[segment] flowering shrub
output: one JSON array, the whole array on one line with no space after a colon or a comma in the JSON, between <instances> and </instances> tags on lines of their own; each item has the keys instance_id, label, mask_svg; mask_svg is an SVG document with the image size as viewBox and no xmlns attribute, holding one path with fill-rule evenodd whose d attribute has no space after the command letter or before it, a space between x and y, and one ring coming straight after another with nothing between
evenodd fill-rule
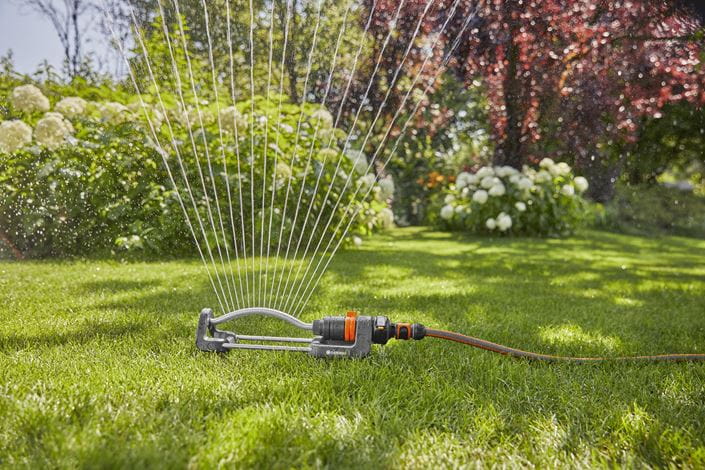
<instances>
[{"instance_id":1,"label":"flowering shrub","mask_svg":"<svg viewBox=\"0 0 705 470\"><path fill-rule=\"evenodd\" d=\"M454 185L449 185L438 203L436 223L444 228L488 234L514 234L548 236L564 236L572 233L584 215L585 203L581 195L588 187L588 181L580 176L574 176L569 165L546 158L541 161L538 169L525 167L520 172L512 167L482 167L474 174L466 172L458 174Z\"/></svg>"},{"instance_id":2,"label":"flowering shrub","mask_svg":"<svg viewBox=\"0 0 705 470\"><path fill-rule=\"evenodd\" d=\"M130 102L92 101L74 96L47 98L35 85L21 85L0 96L0 231L18 250L28 256L98 253L116 249L142 248L152 252L191 253L193 241L183 218L179 195L193 221L200 216L212 245L215 232L232 244L238 242L230 229L222 233L216 208L219 203L225 226L235 225L237 234L262 230L264 224L272 223L271 247L279 242L280 226L283 244L291 238L332 236L338 222L358 212L349 238L394 224L387 203L395 188L390 178L379 179L372 172L363 153L351 150L343 154L339 146L344 133L332 127L332 115L323 108L285 103L280 119L277 102L255 97L255 116L248 101L231 106L213 102L198 107L173 105L164 109L148 96L145 110L134 96ZM173 187L151 129L164 150L178 189ZM374 196L368 203L357 202L369 190ZM305 116L297 140L296 131L301 112ZM215 219L216 229L209 225L209 205ZM163 95L165 103L178 103L176 97ZM321 213L321 222L313 232L314 221ZM246 250L253 250L253 243L248 238ZM187 191L184 175L188 180L191 193ZM265 132L269 149L265 154ZM352 179L343 192L348 176Z\"/></svg>"}]
</instances>

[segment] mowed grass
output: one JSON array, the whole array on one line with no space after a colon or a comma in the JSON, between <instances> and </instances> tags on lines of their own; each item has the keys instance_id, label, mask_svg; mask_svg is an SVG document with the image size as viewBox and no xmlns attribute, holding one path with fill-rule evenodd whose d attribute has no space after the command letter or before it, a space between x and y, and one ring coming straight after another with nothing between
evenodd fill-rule
<instances>
[{"instance_id":1,"label":"mowed grass","mask_svg":"<svg viewBox=\"0 0 705 470\"><path fill-rule=\"evenodd\" d=\"M363 360L319 360L297 353L235 352L223 356L196 351L193 337L199 310L215 301L198 260L182 261L122 264L108 261L0 263L0 464L9 467L245 467L422 468L474 466L705 466L705 364L683 363L650 364L616 363L586 365L530 363L435 339L391 344ZM614 355L705 352L705 241L682 238L647 239L591 231L568 240L477 239L419 229L401 229L367 240L362 248L340 253L303 318L311 319L357 307L363 314L383 314L397 321L417 321L529 350L568 355ZM246 323L242 332L279 333L291 331L275 323Z\"/></svg>"}]
</instances>

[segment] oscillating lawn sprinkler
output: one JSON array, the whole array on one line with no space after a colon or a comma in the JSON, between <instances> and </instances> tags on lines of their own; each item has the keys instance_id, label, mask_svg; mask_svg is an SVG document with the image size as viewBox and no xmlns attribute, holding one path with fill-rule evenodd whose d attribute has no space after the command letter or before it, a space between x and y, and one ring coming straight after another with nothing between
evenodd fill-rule
<instances>
[{"instance_id":1,"label":"oscillating lawn sprinkler","mask_svg":"<svg viewBox=\"0 0 705 470\"><path fill-rule=\"evenodd\" d=\"M389 339L422 339L426 334L425 328L420 324L392 323L385 316L362 316L350 311L346 316L330 316L307 324L286 313L277 310L265 308L245 308L214 318L212 309L205 309L200 313L196 342L198 348L204 351L224 352L235 349L280 350L306 352L316 357L364 357L370 354L372 344L386 344ZM302 330L311 331L313 338L241 335L230 331L219 330L215 326L225 322L253 315L260 315L280 319ZM266 344L271 342L301 344L300 346Z\"/></svg>"},{"instance_id":2,"label":"oscillating lawn sprinkler","mask_svg":"<svg viewBox=\"0 0 705 470\"><path fill-rule=\"evenodd\" d=\"M351 311L344 316L329 316L311 323L306 323L282 311L266 308L253 307L237 310L215 318L211 309L203 309L199 319L196 338L196 346L203 351L226 352L235 349L306 352L315 357L322 358L360 358L369 355L373 344L385 345L390 339L405 340L420 340L426 337L440 338L501 354L519 358L544 361L567 361L581 363L616 360L663 361L705 361L705 354L675 354L650 356L604 357L576 357L556 356L524 351L454 332L427 328L417 323L392 323L386 316L363 316ZM276 318L311 333L312 337L291 337L244 335L219 329L215 326L230 321L256 315ZM270 343L289 343L290 345L274 344Z\"/></svg>"}]
</instances>

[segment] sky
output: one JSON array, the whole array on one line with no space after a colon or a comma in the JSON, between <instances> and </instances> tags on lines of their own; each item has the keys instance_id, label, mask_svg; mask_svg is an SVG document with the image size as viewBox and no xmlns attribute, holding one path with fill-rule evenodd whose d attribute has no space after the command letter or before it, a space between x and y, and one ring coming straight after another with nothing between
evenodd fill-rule
<instances>
[{"instance_id":1,"label":"sky","mask_svg":"<svg viewBox=\"0 0 705 470\"><path fill-rule=\"evenodd\" d=\"M0 0L0 55L5 55L10 48L14 52L14 61L17 71L24 73L31 73L35 71L39 63L46 59L59 70L63 60L63 52L57 36L51 24L48 20L24 7L19 6L17 0ZM97 53L105 55L105 48L92 43L92 46Z\"/></svg>"}]
</instances>

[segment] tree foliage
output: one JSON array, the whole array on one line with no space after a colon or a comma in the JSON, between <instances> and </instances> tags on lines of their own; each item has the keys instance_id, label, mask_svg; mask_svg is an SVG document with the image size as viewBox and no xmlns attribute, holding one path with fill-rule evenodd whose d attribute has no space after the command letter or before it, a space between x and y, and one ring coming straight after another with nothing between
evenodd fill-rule
<instances>
[{"instance_id":1,"label":"tree foliage","mask_svg":"<svg viewBox=\"0 0 705 470\"><path fill-rule=\"evenodd\" d=\"M704 38L698 18L680 7L679 2L579 0L570 4L557 0L519 2L458 0L464 14L451 19L446 30L440 30L445 18L441 13L428 18L427 35L442 34L448 44L462 33L462 45L455 52L454 70L463 75L468 85L480 77L487 88L492 139L495 145L494 162L517 167L545 156L573 161L580 168L599 166L591 176L609 175L609 170L602 167L607 147L616 142L625 143L635 142L639 135L639 125L645 117L659 117L667 105L680 102L702 105L705 101L705 72L701 65ZM405 22L420 17L419 2L411 1L404 8ZM389 24L388 16L395 6L390 3L380 5L379 22ZM446 0L439 11L450 11L454 2ZM468 15L473 16L471 28L462 29ZM594 190L605 191L598 182Z\"/></svg>"}]
</instances>

